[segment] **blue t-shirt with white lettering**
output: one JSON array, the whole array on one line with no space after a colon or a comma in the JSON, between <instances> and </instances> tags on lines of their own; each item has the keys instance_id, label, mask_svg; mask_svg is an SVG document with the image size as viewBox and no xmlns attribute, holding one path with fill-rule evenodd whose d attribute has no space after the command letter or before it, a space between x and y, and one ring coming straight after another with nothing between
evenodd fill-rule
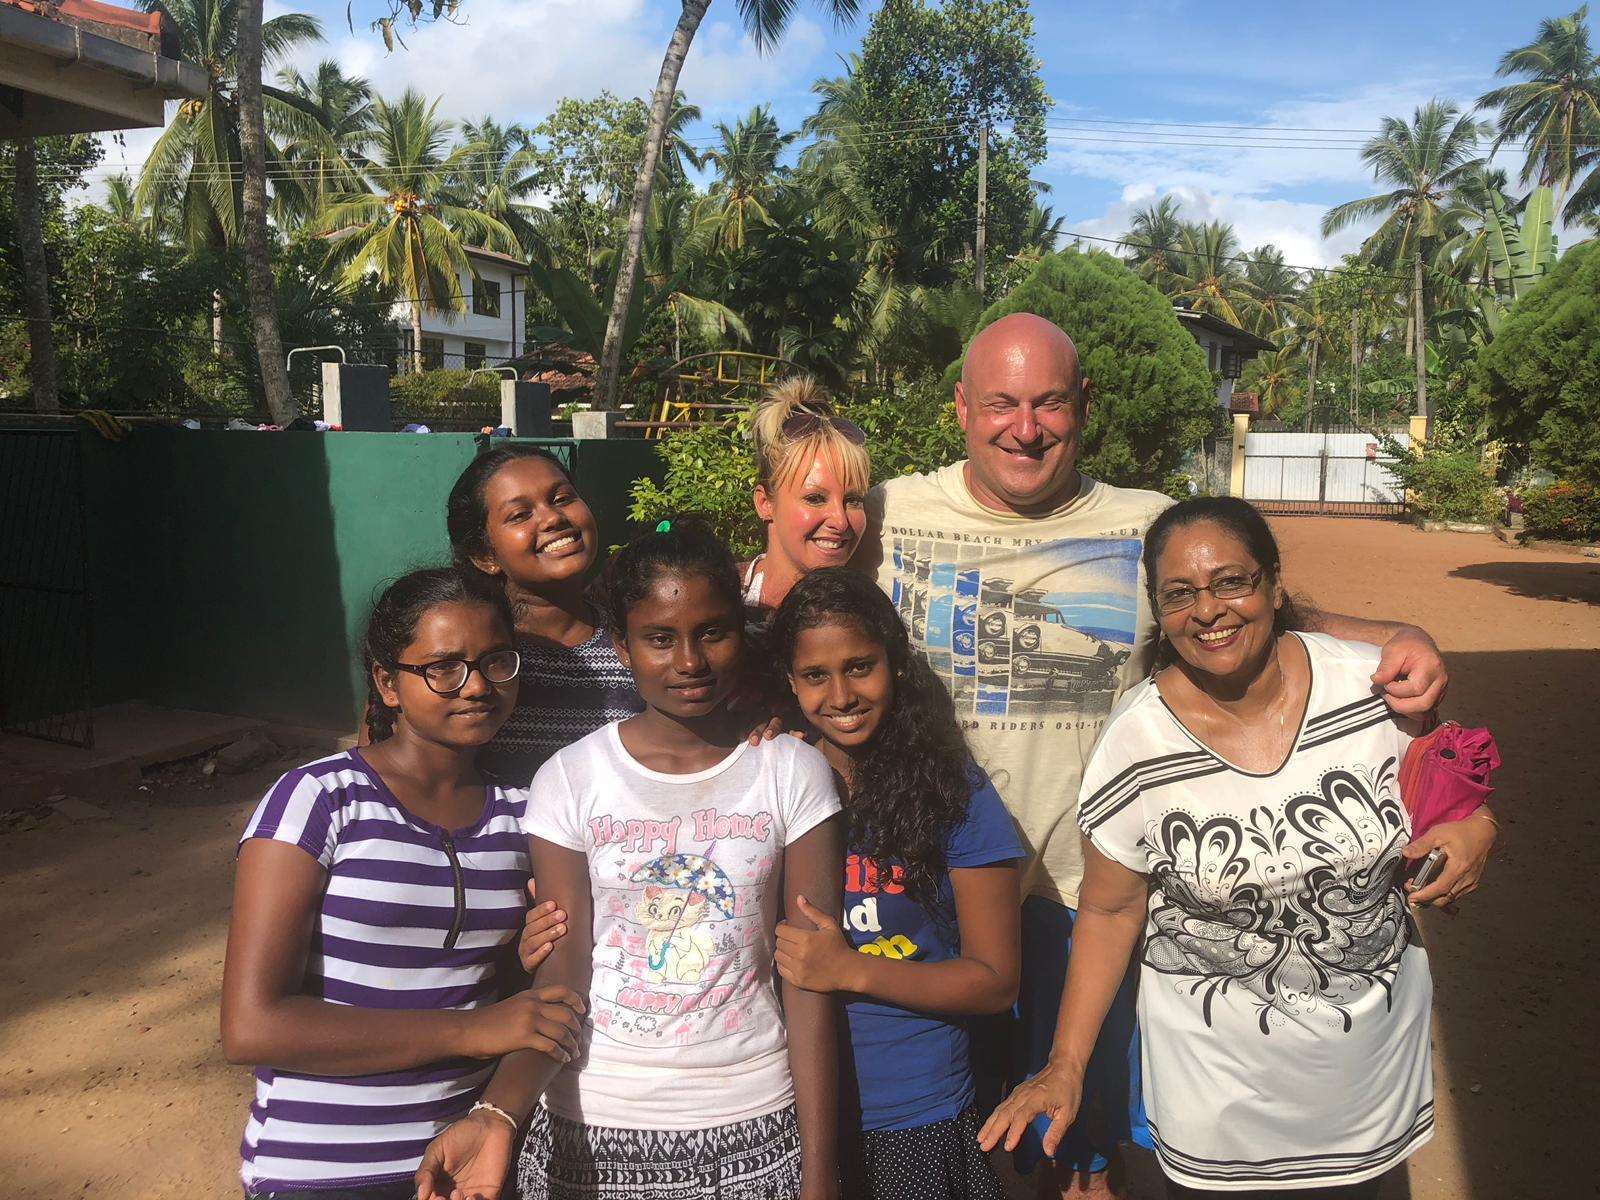
<instances>
[{"instance_id":1,"label":"blue t-shirt with white lettering","mask_svg":"<svg viewBox=\"0 0 1600 1200\"><path fill-rule=\"evenodd\" d=\"M842 1128L868 1130L915 1128L959 1116L975 1099L966 1022L914 1011L871 999L847 1003L840 1110ZM931 913L904 893L898 863L885 868L851 848L845 863L844 924L846 936L858 952L923 962L937 962L959 957L960 949L949 876L939 882L944 917ZM974 787L965 821L952 832L946 843L946 866L955 869L983 867L1024 857L1014 823L986 775L974 768Z\"/></svg>"}]
</instances>

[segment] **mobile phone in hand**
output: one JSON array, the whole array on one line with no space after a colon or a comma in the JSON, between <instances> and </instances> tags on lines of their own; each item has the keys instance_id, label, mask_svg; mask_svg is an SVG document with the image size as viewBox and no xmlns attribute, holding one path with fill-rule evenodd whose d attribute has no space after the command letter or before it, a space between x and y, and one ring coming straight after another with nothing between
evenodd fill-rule
<instances>
[{"instance_id":1,"label":"mobile phone in hand","mask_svg":"<svg viewBox=\"0 0 1600 1200\"><path fill-rule=\"evenodd\" d=\"M1444 867L1447 856L1443 847L1436 847L1425 857L1411 879L1409 889L1413 892L1419 891L1435 881Z\"/></svg>"}]
</instances>

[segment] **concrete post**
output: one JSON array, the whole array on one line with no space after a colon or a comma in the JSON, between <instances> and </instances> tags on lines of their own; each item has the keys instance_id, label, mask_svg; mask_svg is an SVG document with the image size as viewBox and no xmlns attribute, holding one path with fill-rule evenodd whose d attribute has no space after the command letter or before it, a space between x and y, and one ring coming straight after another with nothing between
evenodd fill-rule
<instances>
[{"instance_id":1,"label":"concrete post","mask_svg":"<svg viewBox=\"0 0 1600 1200\"><path fill-rule=\"evenodd\" d=\"M391 432L393 428L388 367L323 361L321 369L324 420L347 431Z\"/></svg>"},{"instance_id":2,"label":"concrete post","mask_svg":"<svg viewBox=\"0 0 1600 1200\"><path fill-rule=\"evenodd\" d=\"M1232 438L1232 454L1229 489L1229 495L1242 498L1245 488L1246 450L1246 441L1249 424L1249 413L1237 413L1233 415Z\"/></svg>"},{"instance_id":3,"label":"concrete post","mask_svg":"<svg viewBox=\"0 0 1600 1200\"><path fill-rule=\"evenodd\" d=\"M1412 416L1409 420L1409 432L1410 444L1419 456L1425 451L1429 430L1429 419L1421 416Z\"/></svg>"},{"instance_id":4,"label":"concrete post","mask_svg":"<svg viewBox=\"0 0 1600 1200\"><path fill-rule=\"evenodd\" d=\"M600 411L576 411L572 415L573 438L582 440L611 439L619 437L621 433L614 428L623 415L615 410L602 410Z\"/></svg>"},{"instance_id":5,"label":"concrete post","mask_svg":"<svg viewBox=\"0 0 1600 1200\"><path fill-rule=\"evenodd\" d=\"M500 399L501 425L509 428L513 436L547 438L552 436L550 390L548 384L508 379L502 379L500 386Z\"/></svg>"}]
</instances>

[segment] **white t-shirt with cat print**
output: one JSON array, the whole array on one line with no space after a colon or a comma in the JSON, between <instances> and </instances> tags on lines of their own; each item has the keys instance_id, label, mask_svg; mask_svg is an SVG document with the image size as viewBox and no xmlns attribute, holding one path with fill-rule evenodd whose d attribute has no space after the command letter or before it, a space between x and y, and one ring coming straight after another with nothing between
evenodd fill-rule
<instances>
[{"instance_id":1,"label":"white t-shirt with cat print","mask_svg":"<svg viewBox=\"0 0 1600 1200\"><path fill-rule=\"evenodd\" d=\"M587 855L593 908L593 974L579 1057L548 1088L544 1104L560 1116L592 1126L668 1130L702 1129L747 1120L780 1110L793 1100L785 1034L775 986L773 927L780 914L783 849L840 809L831 771L819 752L794 738L780 737L753 747L743 742L718 764L694 774L666 774L645 768L626 751L614 722L558 752L536 773L522 824L528 834Z\"/></svg>"}]
</instances>

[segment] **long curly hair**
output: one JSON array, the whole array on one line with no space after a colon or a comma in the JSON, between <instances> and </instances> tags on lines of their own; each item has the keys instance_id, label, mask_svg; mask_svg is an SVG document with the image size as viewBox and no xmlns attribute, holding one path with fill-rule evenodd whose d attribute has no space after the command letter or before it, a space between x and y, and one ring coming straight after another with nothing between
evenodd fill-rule
<instances>
[{"instance_id":1,"label":"long curly hair","mask_svg":"<svg viewBox=\"0 0 1600 1200\"><path fill-rule=\"evenodd\" d=\"M906 893L932 915L950 916L940 888L947 869L945 846L950 835L965 820L974 786L975 771L947 689L913 647L893 604L869 578L843 567L818 569L806 575L793 587L775 613L767 636L774 671L787 678L801 632L824 625L848 624L885 649L894 680L893 701L872 742L858 759L846 812L852 848L880 865L901 863Z\"/></svg>"}]
</instances>

